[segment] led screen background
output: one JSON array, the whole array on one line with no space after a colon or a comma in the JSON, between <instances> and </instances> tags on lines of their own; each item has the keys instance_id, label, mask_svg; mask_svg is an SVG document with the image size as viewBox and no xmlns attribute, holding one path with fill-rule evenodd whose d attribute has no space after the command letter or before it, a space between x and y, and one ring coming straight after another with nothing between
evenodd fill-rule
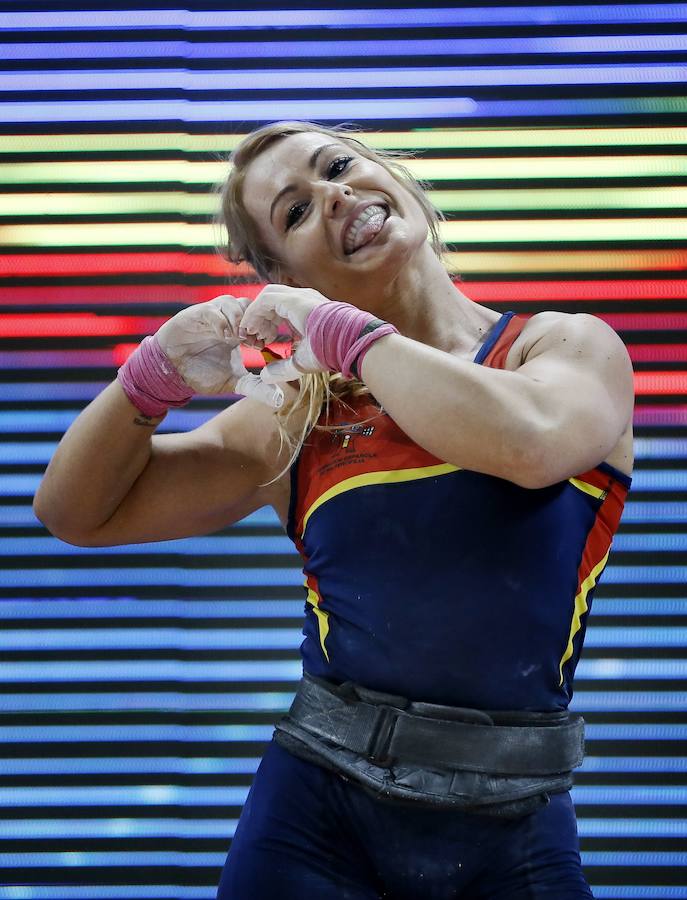
<instances>
[{"instance_id":1,"label":"led screen background","mask_svg":"<svg viewBox=\"0 0 687 900\"><path fill-rule=\"evenodd\" d=\"M235 8L209 2L187 10L154 4L0 4L0 364L0 604L0 886L1 898L211 898L247 790L275 718L288 706L297 680L303 595L301 570L289 541L267 508L211 537L108 549L77 549L52 538L31 514L30 500L59 437L141 338L184 305L209 299L239 280L242 293L257 291L246 269L228 266L213 252L213 190L239 137L265 121L283 118L359 123L375 146L415 151L412 170L432 183L432 200L447 214L448 263L468 296L497 310L591 312L611 323L627 343L636 370L636 472L620 532L595 600L573 706L587 719L587 758L574 787L585 868L597 898L687 898L686 623L687 471L685 467L687 363L687 154L687 7L683 4L383 7ZM200 398L165 419L164 432L194 428L231 400Z\"/></svg>"}]
</instances>

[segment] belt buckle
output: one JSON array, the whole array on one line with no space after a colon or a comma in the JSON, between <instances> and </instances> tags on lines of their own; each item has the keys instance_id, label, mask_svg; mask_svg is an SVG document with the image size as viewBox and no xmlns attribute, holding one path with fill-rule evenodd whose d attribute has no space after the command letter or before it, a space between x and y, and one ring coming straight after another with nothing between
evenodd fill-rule
<instances>
[{"instance_id":1,"label":"belt buckle","mask_svg":"<svg viewBox=\"0 0 687 900\"><path fill-rule=\"evenodd\" d=\"M402 710L392 706L380 705L377 709L376 717L374 721L366 755L369 761L379 766L387 768L394 762L394 758L390 756L388 752L390 747L395 727Z\"/></svg>"}]
</instances>

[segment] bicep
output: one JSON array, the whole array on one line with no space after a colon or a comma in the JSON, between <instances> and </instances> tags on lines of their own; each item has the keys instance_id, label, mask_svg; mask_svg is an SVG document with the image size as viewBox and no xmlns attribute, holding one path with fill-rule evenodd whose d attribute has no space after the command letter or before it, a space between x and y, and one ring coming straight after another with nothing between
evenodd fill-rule
<instances>
[{"instance_id":1,"label":"bicep","mask_svg":"<svg viewBox=\"0 0 687 900\"><path fill-rule=\"evenodd\" d=\"M111 545L166 540L210 533L239 520L269 502L268 495L263 485L272 477L272 473L259 449L269 440L269 434L251 414L251 403L243 399L199 428L187 433L154 436L148 464L109 520L99 527L92 538L93 545Z\"/></svg>"},{"instance_id":2,"label":"bicep","mask_svg":"<svg viewBox=\"0 0 687 900\"><path fill-rule=\"evenodd\" d=\"M534 344L526 360L516 371L530 380L538 418L538 466L542 483L551 484L599 464L616 445L631 421L634 395L632 367L627 350L618 335L600 319L590 315L581 314L563 317Z\"/></svg>"}]
</instances>

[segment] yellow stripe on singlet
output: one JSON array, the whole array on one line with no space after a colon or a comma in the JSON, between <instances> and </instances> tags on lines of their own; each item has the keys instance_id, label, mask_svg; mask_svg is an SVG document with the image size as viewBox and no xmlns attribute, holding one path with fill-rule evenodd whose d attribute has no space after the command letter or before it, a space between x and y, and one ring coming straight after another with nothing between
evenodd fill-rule
<instances>
[{"instance_id":1,"label":"yellow stripe on singlet","mask_svg":"<svg viewBox=\"0 0 687 900\"><path fill-rule=\"evenodd\" d=\"M594 567L582 584L579 592L575 598L575 604L567 646L560 661L559 668L560 677L559 686L563 686L563 665L572 657L574 639L581 626L581 617L588 611L587 599L588 593L592 590L605 566L610 552L610 547L604 556Z\"/></svg>"},{"instance_id":2,"label":"yellow stripe on singlet","mask_svg":"<svg viewBox=\"0 0 687 900\"><path fill-rule=\"evenodd\" d=\"M330 662L328 652L325 646L325 641L329 632L329 617L328 613L319 607L320 598L316 592L307 585L307 579L305 585L307 589L307 596L306 600L312 607L318 621L320 643L324 654L328 662Z\"/></svg>"},{"instance_id":3,"label":"yellow stripe on singlet","mask_svg":"<svg viewBox=\"0 0 687 900\"><path fill-rule=\"evenodd\" d=\"M568 481L575 487L581 491L601 500L605 499L608 492L606 489L599 488L587 482L585 482L575 478L569 478Z\"/></svg>"},{"instance_id":4,"label":"yellow stripe on singlet","mask_svg":"<svg viewBox=\"0 0 687 900\"><path fill-rule=\"evenodd\" d=\"M412 481L451 473L461 470L457 467L446 463L436 465L398 470L391 470L367 473L350 477L331 487L315 500L304 515L301 536L303 537L309 520L313 513L325 503L344 492L371 485Z\"/></svg>"}]
</instances>

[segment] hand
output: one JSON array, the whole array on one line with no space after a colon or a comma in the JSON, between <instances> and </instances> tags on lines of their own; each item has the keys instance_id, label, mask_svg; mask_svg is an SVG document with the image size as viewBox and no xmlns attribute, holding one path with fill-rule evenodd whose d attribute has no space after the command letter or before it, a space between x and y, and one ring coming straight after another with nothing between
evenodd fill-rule
<instances>
[{"instance_id":1,"label":"hand","mask_svg":"<svg viewBox=\"0 0 687 900\"><path fill-rule=\"evenodd\" d=\"M224 295L207 302L188 307L161 326L156 335L161 348L174 365L186 383L196 392L205 394L238 393L252 397L274 408L279 408L284 403L284 395L280 388L265 383L259 376L248 373L243 363L238 332L239 324L250 301L246 298L236 298L230 295Z\"/></svg>"},{"instance_id":2,"label":"hand","mask_svg":"<svg viewBox=\"0 0 687 900\"><path fill-rule=\"evenodd\" d=\"M306 321L311 311L320 304L332 302L314 289L292 287L280 284L268 284L245 311L238 330L239 338L252 346L261 348L277 339L280 325L285 324L292 333L294 340L293 352L289 358L271 363L262 370L261 377L264 383L271 384L299 379L302 373L328 371L315 357L306 334Z\"/></svg>"}]
</instances>

